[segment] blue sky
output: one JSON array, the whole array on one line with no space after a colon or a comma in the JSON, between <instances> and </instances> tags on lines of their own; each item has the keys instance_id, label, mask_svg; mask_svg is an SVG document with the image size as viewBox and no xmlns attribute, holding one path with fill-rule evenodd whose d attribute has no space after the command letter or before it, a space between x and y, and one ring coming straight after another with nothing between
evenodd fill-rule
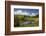
<instances>
[{"instance_id":1,"label":"blue sky","mask_svg":"<svg viewBox=\"0 0 46 36\"><path fill-rule=\"evenodd\" d=\"M30 15L32 15L32 13L36 15L37 14L39 14L39 9L26 9L18 8L14 8L14 11L17 12L21 11L21 12L25 13L25 12L29 14Z\"/></svg>"}]
</instances>

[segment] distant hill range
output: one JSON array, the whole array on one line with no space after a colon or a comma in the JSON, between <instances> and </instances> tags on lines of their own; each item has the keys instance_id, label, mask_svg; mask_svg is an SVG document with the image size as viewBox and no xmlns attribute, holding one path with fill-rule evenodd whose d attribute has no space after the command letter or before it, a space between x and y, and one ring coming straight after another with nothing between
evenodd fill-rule
<instances>
[{"instance_id":1,"label":"distant hill range","mask_svg":"<svg viewBox=\"0 0 46 36\"><path fill-rule=\"evenodd\" d=\"M36 15L30 14L13 14L16 15L27 16L39 16L39 14L34 14Z\"/></svg>"}]
</instances>

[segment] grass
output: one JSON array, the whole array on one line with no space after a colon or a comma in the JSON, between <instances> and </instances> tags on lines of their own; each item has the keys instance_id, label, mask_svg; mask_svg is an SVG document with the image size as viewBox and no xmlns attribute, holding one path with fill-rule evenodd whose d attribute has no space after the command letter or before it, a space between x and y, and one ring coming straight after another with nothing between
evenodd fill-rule
<instances>
[{"instance_id":1,"label":"grass","mask_svg":"<svg viewBox=\"0 0 46 36\"><path fill-rule=\"evenodd\" d=\"M23 25L23 23L21 26L21 23L19 27L35 27L39 25L37 24L27 24Z\"/></svg>"},{"instance_id":2,"label":"grass","mask_svg":"<svg viewBox=\"0 0 46 36\"><path fill-rule=\"evenodd\" d=\"M14 27L34 27L39 25L39 21L38 23L39 19L38 21L38 16L32 16L28 17L30 16L27 17L20 15L15 16L14 14ZM35 23L29 24L19 24L19 26L16 26L16 21L20 23L21 23L25 21L30 21ZM20 20L16 20L16 16L17 18Z\"/></svg>"}]
</instances>

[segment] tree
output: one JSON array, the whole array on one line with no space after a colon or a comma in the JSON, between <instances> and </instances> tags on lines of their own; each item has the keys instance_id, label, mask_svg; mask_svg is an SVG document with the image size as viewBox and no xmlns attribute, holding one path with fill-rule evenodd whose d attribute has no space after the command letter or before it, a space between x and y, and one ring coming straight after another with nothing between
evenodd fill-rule
<instances>
[{"instance_id":1,"label":"tree","mask_svg":"<svg viewBox=\"0 0 46 36\"><path fill-rule=\"evenodd\" d=\"M19 27L20 26L19 22L19 18L17 17L18 16L14 17L14 25L15 27Z\"/></svg>"}]
</instances>

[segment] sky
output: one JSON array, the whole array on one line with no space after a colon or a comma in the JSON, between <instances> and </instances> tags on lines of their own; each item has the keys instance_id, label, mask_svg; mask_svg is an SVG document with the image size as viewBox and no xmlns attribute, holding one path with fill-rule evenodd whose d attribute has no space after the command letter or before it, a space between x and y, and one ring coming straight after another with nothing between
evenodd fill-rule
<instances>
[{"instance_id":1,"label":"sky","mask_svg":"<svg viewBox=\"0 0 46 36\"><path fill-rule=\"evenodd\" d=\"M14 14L17 15L15 14L23 15L27 15L34 16L39 14L39 9L26 9L18 8L14 8Z\"/></svg>"}]
</instances>

